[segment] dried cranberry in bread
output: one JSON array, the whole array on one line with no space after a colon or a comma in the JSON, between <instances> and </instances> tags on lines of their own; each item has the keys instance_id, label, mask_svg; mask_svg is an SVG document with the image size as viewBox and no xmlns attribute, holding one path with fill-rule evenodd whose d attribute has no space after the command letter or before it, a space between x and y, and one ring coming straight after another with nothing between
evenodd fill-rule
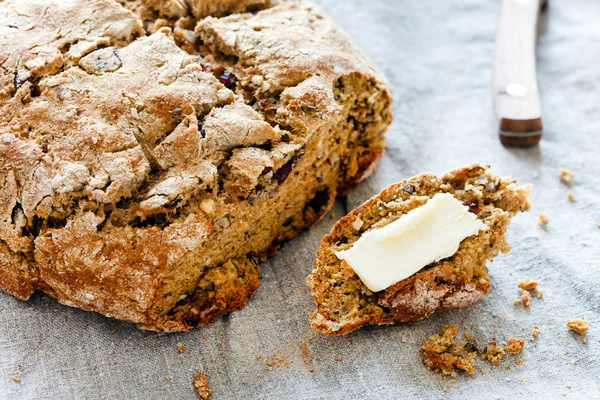
<instances>
[{"instance_id":1,"label":"dried cranberry in bread","mask_svg":"<svg viewBox=\"0 0 600 400\"><path fill-rule=\"evenodd\" d=\"M517 186L512 179L499 177L490 171L486 165L474 164L447 173L439 177L430 173L421 174L391 186L338 221L329 235L324 237L317 252L312 272L307 280L317 308L310 316L312 327L318 331L332 335L343 335L368 324L388 324L421 320L437 311L468 306L486 294L490 285L485 263L498 254L510 250L504 236L512 215L531 208L527 200L531 185ZM379 292L369 290L348 264L338 258L334 252L349 249L366 231L383 227L399 219L408 212L422 206L437 193L450 193L470 209L489 228L464 239L454 255L428 265L415 274Z\"/></svg>"},{"instance_id":2,"label":"dried cranberry in bread","mask_svg":"<svg viewBox=\"0 0 600 400\"><path fill-rule=\"evenodd\" d=\"M330 207L335 196L348 190L368 174L385 150L383 134L391 120L391 97L386 81L343 32L311 2L221 1L8 0L0 2L0 156L0 288L26 301L35 290L47 293L63 303L134 323L142 328L161 331L185 330L206 323L223 314L243 307L259 285L259 261L321 217ZM250 13L222 16L246 10Z\"/></svg>"}]
</instances>

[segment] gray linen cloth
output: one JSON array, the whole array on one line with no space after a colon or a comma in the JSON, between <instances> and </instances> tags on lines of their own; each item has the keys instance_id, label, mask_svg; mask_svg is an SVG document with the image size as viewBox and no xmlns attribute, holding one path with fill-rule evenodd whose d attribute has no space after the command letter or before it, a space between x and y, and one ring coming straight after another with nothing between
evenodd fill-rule
<instances>
[{"instance_id":1,"label":"gray linen cloth","mask_svg":"<svg viewBox=\"0 0 600 400\"><path fill-rule=\"evenodd\" d=\"M498 142L491 95L491 62L501 2L474 0L345 0L318 1L365 50L388 77L394 89L395 120L388 134L388 152L375 174L347 197L347 208L352 209L391 183L428 170L438 173L476 161L487 162L498 172L535 185L532 195L533 211L516 216L507 235L513 251L489 264L492 285L489 295L470 308L443 312L417 324L367 328L338 339L312 333L306 316L314 306L305 284L319 240L345 212L341 201L315 228L292 241L263 265L262 286L245 309L218 320L210 326L185 333L166 335L143 332L130 325L95 314L62 306L42 294L25 303L0 292L0 399L194 399L193 375L206 370L215 399L298 399L545 398L600 398L600 193L600 2L595 0L558 0L551 3L548 30L539 42L538 69L546 135L538 148L509 150ZM451 322L464 327L483 344L495 337L501 342L512 336L526 338L523 364L515 365L515 356L498 368L479 360L477 366L486 372L445 381L426 369L418 355L422 340ZM513 306L518 281L526 275L539 280L544 299L533 299L530 309ZM586 317L591 325L586 344L564 326L568 318ZM574 187L568 188L558 180L557 168L567 167L576 172ZM537 224L537 212L546 212L550 218L545 231ZM534 324L542 331L537 341L529 342ZM575 202L567 201L567 190L573 190Z\"/></svg>"}]
</instances>

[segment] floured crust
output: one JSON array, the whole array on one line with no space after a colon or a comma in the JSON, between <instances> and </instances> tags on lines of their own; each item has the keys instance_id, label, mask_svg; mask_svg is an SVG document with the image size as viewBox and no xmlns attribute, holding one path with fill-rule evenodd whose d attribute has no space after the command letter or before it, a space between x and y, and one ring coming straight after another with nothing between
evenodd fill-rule
<instances>
[{"instance_id":1,"label":"floured crust","mask_svg":"<svg viewBox=\"0 0 600 400\"><path fill-rule=\"evenodd\" d=\"M512 180L494 175L485 165L475 164L455 170L440 177L433 174L422 174L391 186L337 222L330 234L324 237L318 250L312 273L307 280L318 309L310 317L313 328L326 334L337 335L346 334L367 324L387 324L420 320L437 311L468 306L486 294L490 285L485 264L500 252L507 252L510 248L503 238L511 216L530 207L527 201L529 186L516 186ZM366 287L346 262L339 260L333 252L349 248L366 230L387 225L411 210L424 204L437 193L450 193L466 205L488 226L488 230L464 239L457 252L451 257L432 264L410 277L393 285L382 292L373 293Z\"/></svg>"},{"instance_id":2,"label":"floured crust","mask_svg":"<svg viewBox=\"0 0 600 400\"><path fill-rule=\"evenodd\" d=\"M2 85L0 115L0 288L24 300L35 291L44 291L66 304L100 312L157 331L183 330L207 323L218 316L243 307L259 285L259 261L276 250L280 244L313 224L329 209L336 195L347 190L367 175L384 151L384 132L392 119L388 85L367 59L317 7L308 2L275 3L264 1L170 1L56 0L0 1L0 54L5 62L0 72ZM220 18L211 17L240 11L254 12ZM177 5L186 4L186 13L173 13ZM302 57L290 51L299 46Z\"/></svg>"}]
</instances>

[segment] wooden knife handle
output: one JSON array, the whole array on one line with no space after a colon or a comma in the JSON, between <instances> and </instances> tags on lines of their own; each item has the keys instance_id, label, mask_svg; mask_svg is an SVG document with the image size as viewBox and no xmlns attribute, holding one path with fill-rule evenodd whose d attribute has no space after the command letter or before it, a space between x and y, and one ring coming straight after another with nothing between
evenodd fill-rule
<instances>
[{"instance_id":1,"label":"wooden knife handle","mask_svg":"<svg viewBox=\"0 0 600 400\"><path fill-rule=\"evenodd\" d=\"M494 61L494 78L493 82L494 98L497 117L499 121L499 136L503 144L511 146L528 146L537 144L542 137L542 128L541 109L537 82L535 54L537 30L541 4L540 0L503 0L499 29L497 34Z\"/></svg>"}]
</instances>

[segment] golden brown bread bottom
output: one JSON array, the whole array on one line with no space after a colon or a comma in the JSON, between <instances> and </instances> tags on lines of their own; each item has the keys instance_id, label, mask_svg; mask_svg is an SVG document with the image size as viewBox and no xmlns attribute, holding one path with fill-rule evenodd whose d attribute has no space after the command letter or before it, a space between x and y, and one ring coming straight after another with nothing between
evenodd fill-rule
<instances>
[{"instance_id":1,"label":"golden brown bread bottom","mask_svg":"<svg viewBox=\"0 0 600 400\"><path fill-rule=\"evenodd\" d=\"M439 177L430 173L422 174L390 186L337 222L330 234L324 237L318 250L312 273L306 278L317 308L310 318L313 329L331 335L344 335L368 324L386 324L415 321L425 318L437 311L468 306L486 294L490 285L485 264L500 252L507 252L509 247L504 238L510 219L515 213L529 209L528 201L529 186L516 186L510 178L502 178L492 173L486 165L474 164L447 173ZM367 230L374 226L381 227L393 222L407 212L424 204L437 193L452 193L488 226L488 230L464 239L457 252L451 257L429 265L414 275L395 284L383 291L375 293L369 290L348 265L337 258L333 252L349 248Z\"/></svg>"},{"instance_id":2,"label":"golden brown bread bottom","mask_svg":"<svg viewBox=\"0 0 600 400\"><path fill-rule=\"evenodd\" d=\"M0 2L0 59L4 60L0 76L0 288L26 301L35 290L50 294L60 302L137 324L141 328L168 332L189 329L244 306L259 285L259 261L276 250L280 244L309 227L329 209L336 195L344 193L370 172L384 151L384 133L391 120L391 95L386 81L343 31L310 2L233 1L75 0L7 0ZM244 9L250 12L224 16Z\"/></svg>"}]
</instances>

